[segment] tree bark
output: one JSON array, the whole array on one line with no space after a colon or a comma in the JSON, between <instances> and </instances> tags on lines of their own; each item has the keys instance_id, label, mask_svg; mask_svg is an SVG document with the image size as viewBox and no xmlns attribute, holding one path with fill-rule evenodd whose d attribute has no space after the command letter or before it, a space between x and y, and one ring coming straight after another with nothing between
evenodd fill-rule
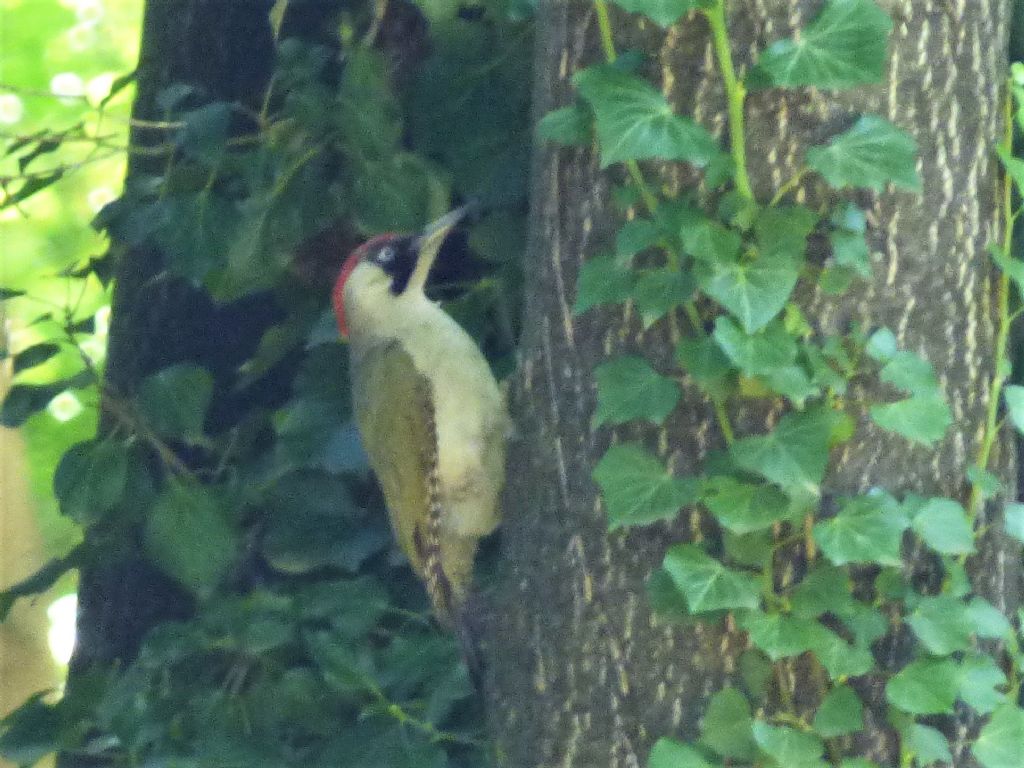
<instances>
[{"instance_id":1,"label":"tree bark","mask_svg":"<svg viewBox=\"0 0 1024 768\"><path fill-rule=\"evenodd\" d=\"M507 568L492 597L488 635L492 724L508 766L622 767L643 765L657 737L694 738L708 696L736 677L744 634L700 625L684 629L651 615L643 584L671 544L691 539L704 523L694 511L675 521L608 535L605 513L590 473L612 439L641 439L679 474L693 474L709 451L723 447L710 407L691 383L685 383L682 403L663 428L592 429L595 365L623 352L639 352L664 372L672 369L679 324L662 321L645 332L631 307L572 315L577 273L584 259L612 243L617 224L609 193L615 174L600 171L595 152L538 143L534 157L531 237L527 255L521 369L512 394L517 433L511 449L503 541ZM895 492L967 499L965 472L976 454L993 370L995 273L984 248L1000 237L997 166L992 152L1003 131L1001 103L1010 8L1008 0L958 1L880 2L894 20L887 76L881 85L840 93L768 90L750 95L747 102L748 154L755 194L763 201L799 168L804 150L847 128L863 113L881 114L916 137L923 195L858 193L857 203L868 211L874 279L839 299L806 289L798 296L813 327L822 334L842 333L855 325L892 328L903 348L919 353L935 366L955 422L937 451L916 447L861 418L855 438L833 457L825 494L855 494L876 486ZM640 49L652 58L648 71L681 113L689 113L718 136L725 132L724 100L705 23L694 14L668 30L614 12L615 40L620 49ZM589 2L548 0L539 8L535 115L572 103L572 74L601 59L596 17ZM732 48L741 69L749 67L757 51L806 24L822 6L818 0L735 0L729 4ZM990 533L970 567L976 591L1009 614L1020 603L1022 584L1019 549ZM895 737L886 727L884 696L879 681L866 680L859 690L869 701L859 752L885 765L898 764ZM763 432L779 412L749 409L732 413L743 434ZM1014 454L1009 440L999 443L992 468L1014 488ZM684 167L650 165L644 172L677 190L689 180ZM966 714L957 733L958 764L967 765L962 742L974 724ZM798 200L819 203L825 191L811 184L800 190ZM882 667L899 664L901 644L893 640ZM856 383L850 399L867 398L870 384ZM928 561L916 552L908 565L926 572ZM799 570L797 561L779 564L781 572Z\"/></svg>"}]
</instances>

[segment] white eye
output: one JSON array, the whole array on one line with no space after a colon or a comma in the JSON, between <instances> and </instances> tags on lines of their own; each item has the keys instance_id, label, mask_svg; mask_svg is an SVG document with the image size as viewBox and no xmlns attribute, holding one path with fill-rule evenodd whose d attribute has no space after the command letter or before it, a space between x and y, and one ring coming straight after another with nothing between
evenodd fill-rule
<instances>
[{"instance_id":1,"label":"white eye","mask_svg":"<svg viewBox=\"0 0 1024 768\"><path fill-rule=\"evenodd\" d=\"M378 254L377 259L381 264L388 264L395 260L396 252L394 246L389 245L382 247Z\"/></svg>"}]
</instances>

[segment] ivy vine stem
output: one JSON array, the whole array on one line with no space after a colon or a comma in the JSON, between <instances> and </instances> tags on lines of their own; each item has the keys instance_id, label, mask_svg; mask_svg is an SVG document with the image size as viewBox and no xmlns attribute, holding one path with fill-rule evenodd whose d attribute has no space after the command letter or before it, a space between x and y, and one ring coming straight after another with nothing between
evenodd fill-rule
<instances>
[{"instance_id":1,"label":"ivy vine stem","mask_svg":"<svg viewBox=\"0 0 1024 768\"><path fill-rule=\"evenodd\" d=\"M736 76L728 34L726 18L726 0L715 0L714 6L702 11L709 23L715 52L723 78L728 107L729 133L730 148L735 167L735 182L737 190L743 197L749 200L754 199L747 168L745 142L745 116L744 112L746 89Z\"/></svg>"},{"instance_id":2,"label":"ivy vine stem","mask_svg":"<svg viewBox=\"0 0 1024 768\"><path fill-rule=\"evenodd\" d=\"M1008 366L1009 335L1013 319L1010 310L1010 278L1006 271L1002 271L999 276L997 291L998 326L995 350L994 372L990 386L985 426L975 465L982 470L987 469L999 429L999 407ZM1005 229L1002 246L1003 252L1009 259L1012 247L1014 218L1013 211L1013 183L1010 174L1003 172L1002 205ZM1004 115L1005 129L1001 145L1008 153L1012 153L1013 131L1013 102L1012 87L1008 87L1004 103ZM979 483L972 486L967 512L970 518L975 520L983 501L983 492Z\"/></svg>"}]
</instances>

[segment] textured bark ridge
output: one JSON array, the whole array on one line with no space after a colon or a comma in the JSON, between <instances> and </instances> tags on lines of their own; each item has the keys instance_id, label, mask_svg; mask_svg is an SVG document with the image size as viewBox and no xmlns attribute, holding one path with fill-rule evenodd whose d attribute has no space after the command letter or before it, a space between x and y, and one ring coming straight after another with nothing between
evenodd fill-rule
<instances>
[{"instance_id":1,"label":"textured bark ridge","mask_svg":"<svg viewBox=\"0 0 1024 768\"><path fill-rule=\"evenodd\" d=\"M507 568L493 599L489 640L491 716L504 765L621 768L644 765L651 743L661 736L694 737L707 696L735 675L742 634L668 625L650 615L644 590L645 578L671 544L689 537L702 524L698 516L611 536L590 474L612 435L591 429L595 365L617 353L638 351L664 370L670 369L678 324L662 321L645 333L629 307L572 317L577 272L584 259L610 243L617 223L608 196L611 173L600 173L594 153L538 144L534 164L533 223L528 255L522 364L512 403L518 430L511 452L503 538ZM861 422L856 438L835 459L826 484L830 493L860 492L869 488L966 498L964 473L977 449L992 370L995 276L984 247L998 238L997 171L992 152L1001 131L1000 101L1009 13L1007 0L906 0L880 3L895 20L886 83L841 94L768 90L747 99L748 149L755 192L763 200L797 169L804 149L849 127L861 113L879 113L916 136L924 194L860 194L856 201L869 212L874 280L840 300L808 291L801 297L810 321L825 334L845 331L854 323L891 327L904 347L922 354L935 365L956 422L937 452L919 448ZM691 18L667 31L619 14L614 17L619 48L640 48L652 57L649 72L678 107L721 136L725 129L724 103L703 19ZM571 75L600 58L596 21L590 3L547 1L539 9L536 115L571 102ZM680 473L692 472L703 454L722 445L705 401L688 385L682 405L662 430L620 429L617 436L642 439ZM818 0L735 0L730 3L733 49L742 70L749 66L756 51L807 23L822 6ZM1005 609L1017 604L1021 593L1020 558L1009 544L990 536L973 567L978 591ZM896 763L882 708L867 711L868 735L859 748L885 765ZM743 433L764 428L778 413L734 413ZM1011 445L1000 444L993 469L1011 481L1014 473ZM646 168L670 187L687 183L685 168ZM812 184L798 193L800 201L820 202L822 191ZM867 681L860 692L879 704L882 688ZM796 563L779 563L783 579L801 567ZM973 726L965 719L960 737Z\"/></svg>"}]
</instances>

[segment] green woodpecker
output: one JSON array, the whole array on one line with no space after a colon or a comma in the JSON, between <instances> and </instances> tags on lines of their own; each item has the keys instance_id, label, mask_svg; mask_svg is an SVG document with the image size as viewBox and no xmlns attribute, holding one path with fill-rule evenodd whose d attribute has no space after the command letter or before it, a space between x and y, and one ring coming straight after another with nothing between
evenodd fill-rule
<instances>
[{"instance_id":1,"label":"green woodpecker","mask_svg":"<svg viewBox=\"0 0 1024 768\"><path fill-rule=\"evenodd\" d=\"M418 235L383 234L358 247L346 260L334 286L333 303L341 334L349 339L354 411L369 461L380 482L398 543L424 584L438 619L459 631L460 613L471 582L474 556L480 539L494 530L499 522L498 496L504 481L504 443L508 419L500 390L483 355L469 335L424 292L426 280L445 237L466 213L462 208L433 223Z\"/></svg>"}]
</instances>

